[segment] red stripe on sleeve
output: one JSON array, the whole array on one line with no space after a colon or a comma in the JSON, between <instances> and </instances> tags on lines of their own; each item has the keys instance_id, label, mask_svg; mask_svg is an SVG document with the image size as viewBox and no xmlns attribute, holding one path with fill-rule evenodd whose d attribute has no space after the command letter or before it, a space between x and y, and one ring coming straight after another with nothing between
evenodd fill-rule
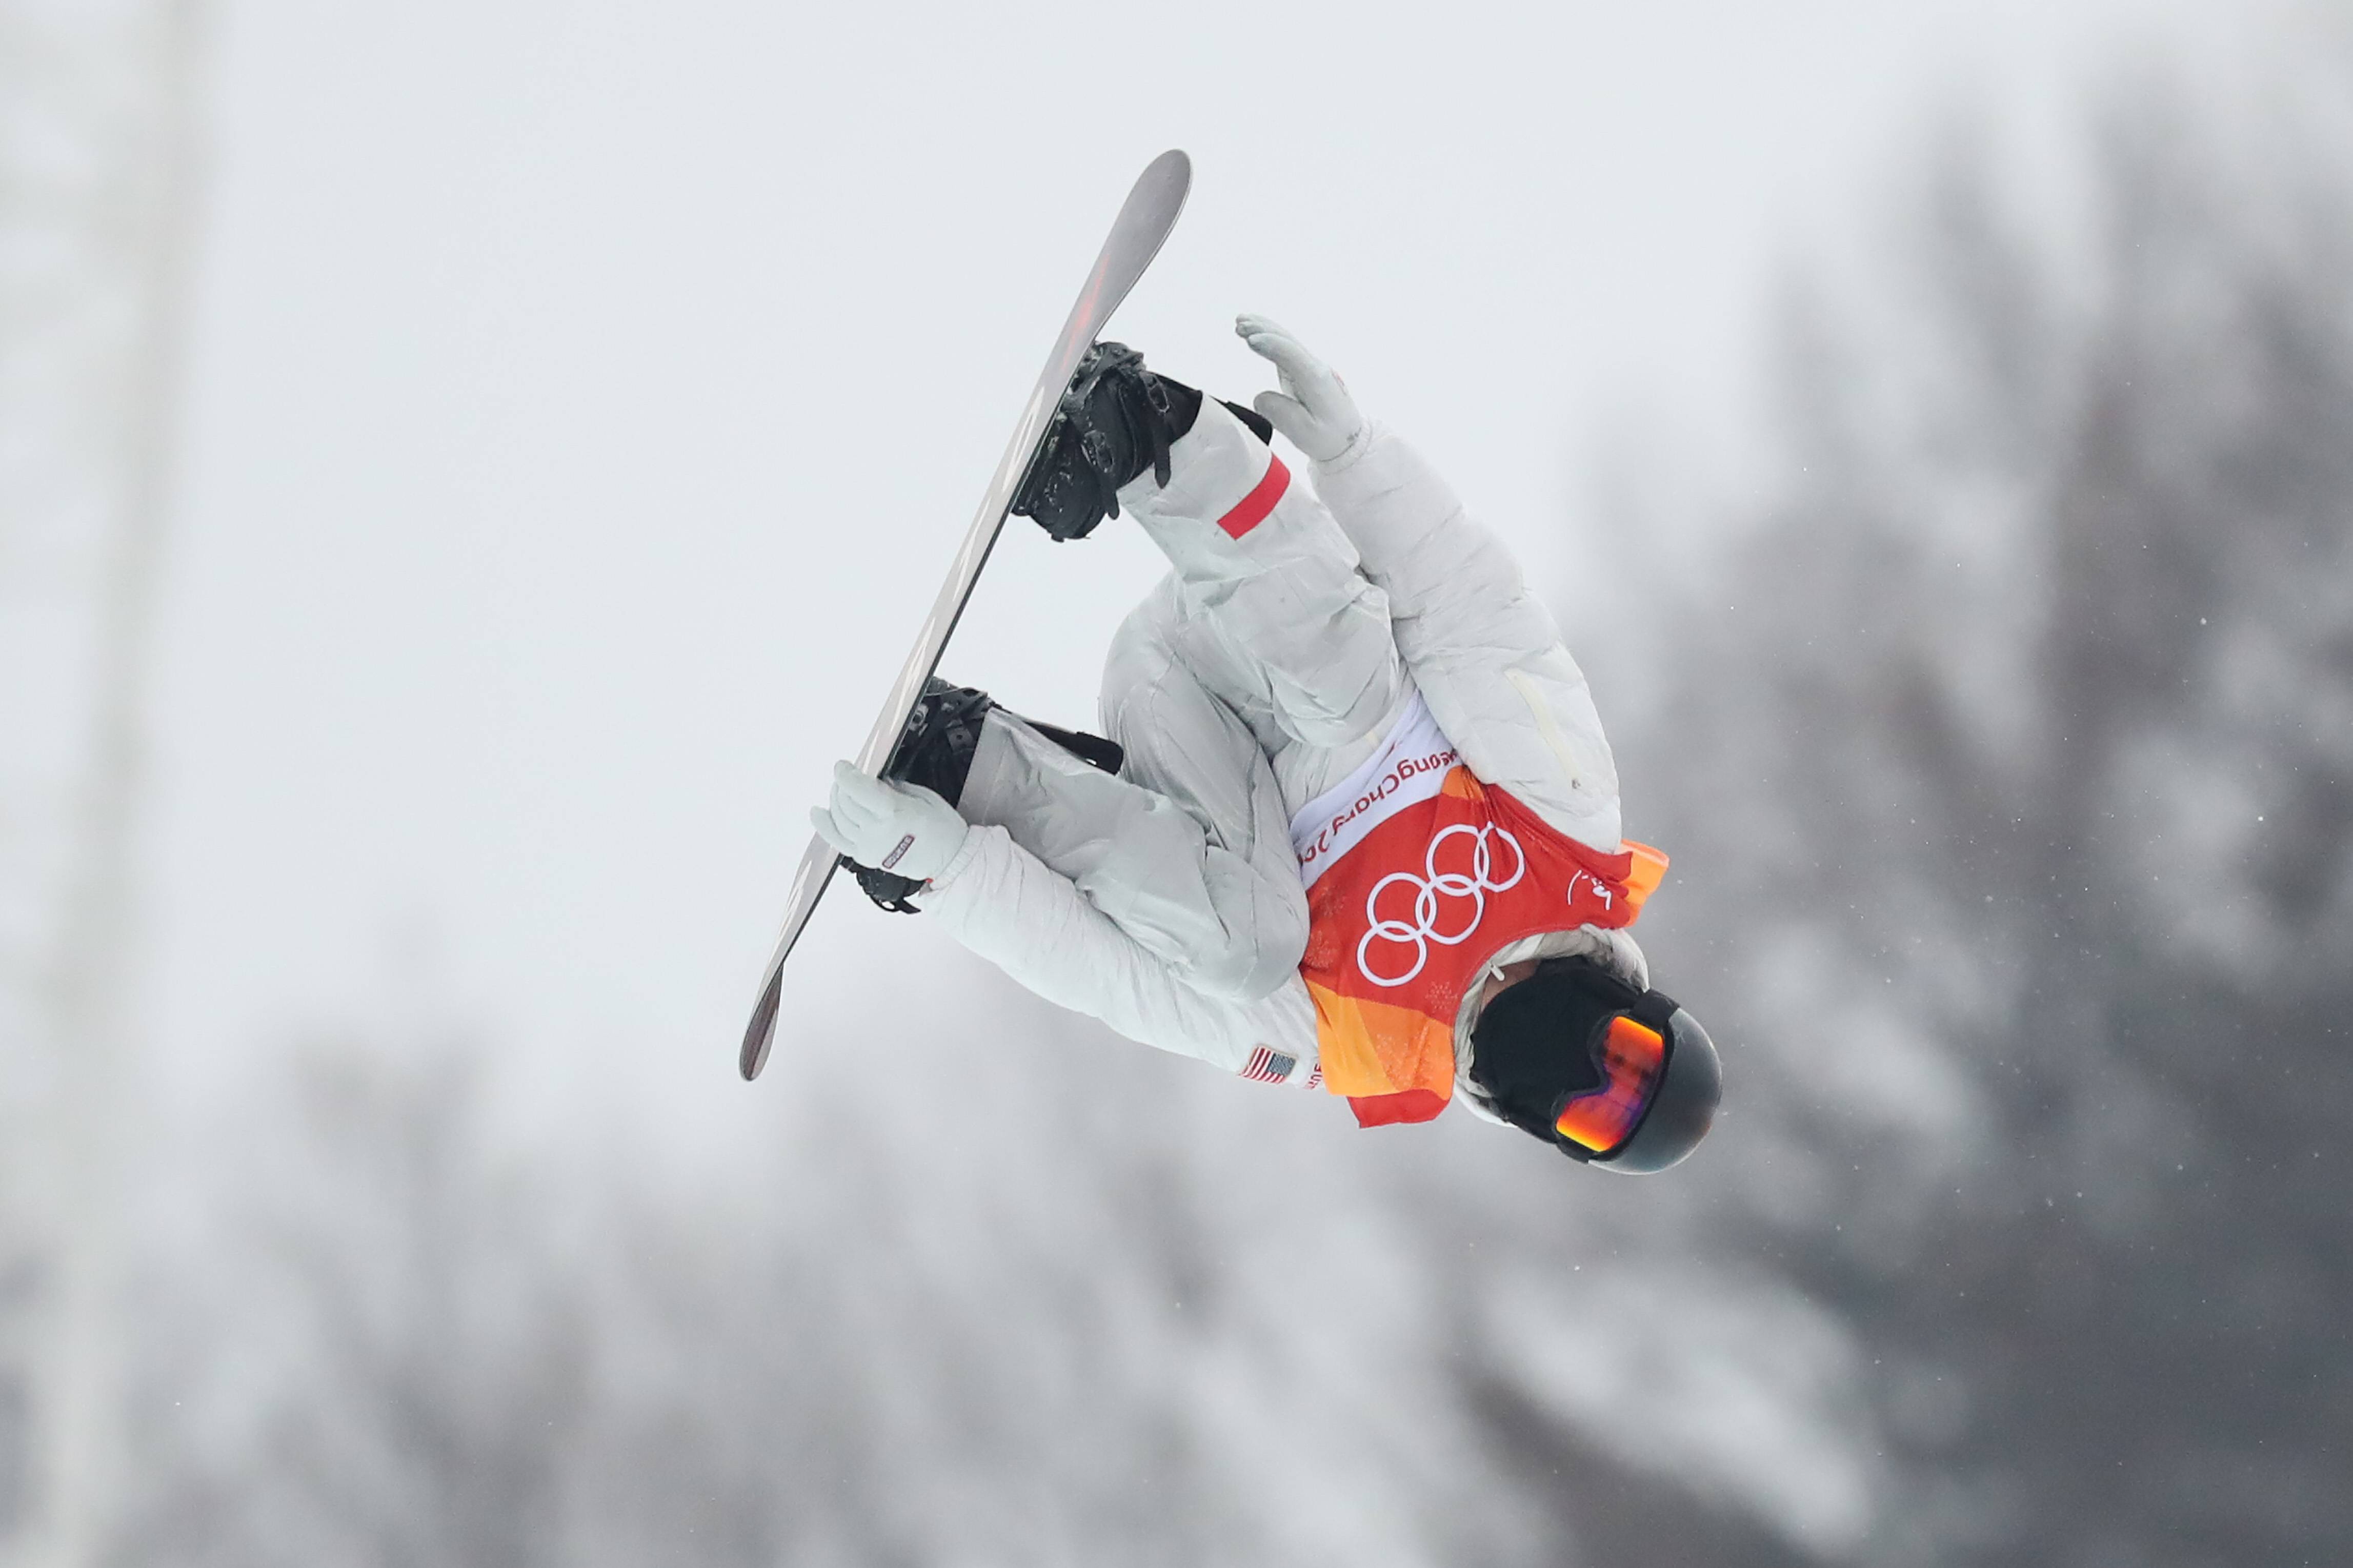
<instances>
[{"instance_id":1,"label":"red stripe on sleeve","mask_svg":"<svg viewBox=\"0 0 2353 1568\"><path fill-rule=\"evenodd\" d=\"M1257 486L1217 522L1232 538L1239 540L1253 529L1268 516L1288 489L1290 473L1279 458L1270 453L1270 468Z\"/></svg>"}]
</instances>

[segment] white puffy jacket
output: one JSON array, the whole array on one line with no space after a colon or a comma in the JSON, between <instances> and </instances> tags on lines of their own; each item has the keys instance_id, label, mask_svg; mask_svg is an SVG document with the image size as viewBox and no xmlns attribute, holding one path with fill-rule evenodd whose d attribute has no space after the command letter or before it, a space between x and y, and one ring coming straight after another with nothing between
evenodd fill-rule
<instances>
[{"instance_id":1,"label":"white puffy jacket","mask_svg":"<svg viewBox=\"0 0 2353 1568\"><path fill-rule=\"evenodd\" d=\"M1421 702L1477 777L1506 788L1563 832L1608 854L1621 848L1616 770L1586 680L1505 549L1408 444L1377 425L1314 473L1314 495L1229 411L1207 399L1193 430L1174 445L1170 484L1155 487L1148 474L1121 491L1122 506L1168 555L1174 570L1125 621L1107 658L1100 720L1128 757L1117 779L1093 771L1003 709L992 711L959 807L976 830L917 902L962 942L1039 995L1102 1020L1119 1034L1269 1082L1316 1082L1315 1015L1296 967L1306 938L1306 910L1290 828L1303 808L1364 763ZM1643 963L1630 936L1588 928L1519 943L1494 963L1542 952L1586 952L1641 980ZM1467 1015L1457 1038L1457 1062L1467 1061Z\"/></svg>"}]
</instances>

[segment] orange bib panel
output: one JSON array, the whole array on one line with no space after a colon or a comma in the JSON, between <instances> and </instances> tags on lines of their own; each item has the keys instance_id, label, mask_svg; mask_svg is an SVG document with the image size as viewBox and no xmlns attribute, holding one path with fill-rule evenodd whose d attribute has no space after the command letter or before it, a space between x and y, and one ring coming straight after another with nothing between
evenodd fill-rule
<instances>
[{"instance_id":1,"label":"orange bib panel","mask_svg":"<svg viewBox=\"0 0 2353 1568\"><path fill-rule=\"evenodd\" d=\"M1436 759L1450 763L1438 788L1398 806L1365 831L1359 817L1336 856L1314 868L1308 895L1312 925L1301 972L1315 1006L1323 1080L1330 1091L1348 1097L1362 1126L1430 1120L1445 1108L1455 1082L1454 1027L1464 997L1499 951L1522 938L1588 925L1616 929L1631 924L1667 868L1663 854L1629 840L1625 851L1606 856L1556 831L1505 790L1482 784L1448 752Z\"/></svg>"}]
</instances>

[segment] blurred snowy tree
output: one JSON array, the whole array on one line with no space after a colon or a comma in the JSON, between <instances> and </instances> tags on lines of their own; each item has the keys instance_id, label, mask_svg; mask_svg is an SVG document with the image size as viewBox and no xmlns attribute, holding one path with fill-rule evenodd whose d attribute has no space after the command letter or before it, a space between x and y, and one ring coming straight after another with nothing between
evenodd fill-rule
<instances>
[{"instance_id":1,"label":"blurred snowy tree","mask_svg":"<svg viewBox=\"0 0 2353 1568\"><path fill-rule=\"evenodd\" d=\"M404 1065L380 1054L338 1047L301 1057L281 1099L263 1103L227 1177L227 1225L189 1237L185 1252L158 1263L138 1425L149 1481L122 1548L129 1561L195 1564L514 1564L570 1562L564 1531L586 1397L586 1323L595 1308L577 1289L586 1271L565 1247L567 1210L535 1169L501 1155L483 1130L478 1078L457 1056L429 1051Z\"/></svg>"},{"instance_id":2,"label":"blurred snowy tree","mask_svg":"<svg viewBox=\"0 0 2353 1568\"><path fill-rule=\"evenodd\" d=\"M195 145L197 0L0 0L0 1563L11 1568L84 1568L100 1558L121 1483L119 1422L121 1216L138 1086L133 848L154 591L165 512Z\"/></svg>"},{"instance_id":3,"label":"blurred snowy tree","mask_svg":"<svg viewBox=\"0 0 2353 1568\"><path fill-rule=\"evenodd\" d=\"M1869 1352L1871 1426L1888 1453L1868 1561L2169 1564L2335 1562L2353 1553L2353 1489L2345 1485L2353 1358L2341 1304L2353 1290L2342 1152L2353 1142L2353 148L2335 63L2316 92L2283 91L2259 124L2143 81L2105 117L2092 166L2102 230L2083 250L2040 243L1958 138L1923 192L1896 265L1793 302L1783 388L1791 425L1788 489L1677 624L1675 702L1626 752L1683 871L1652 942L1667 985L1685 978L1732 1047L1733 1116L1704 1170L1727 1200L1720 1237L1835 1310Z\"/></svg>"}]
</instances>

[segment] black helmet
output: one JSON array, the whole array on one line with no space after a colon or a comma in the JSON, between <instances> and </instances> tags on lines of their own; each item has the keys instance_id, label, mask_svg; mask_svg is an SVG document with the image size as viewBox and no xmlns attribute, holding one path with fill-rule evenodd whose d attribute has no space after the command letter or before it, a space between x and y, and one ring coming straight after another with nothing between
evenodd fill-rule
<instances>
[{"instance_id":1,"label":"black helmet","mask_svg":"<svg viewBox=\"0 0 2353 1568\"><path fill-rule=\"evenodd\" d=\"M1722 1096L1722 1072L1717 1050L1704 1027L1672 999L1657 991L1641 991L1585 957L1547 959L1534 973L1490 998L1473 1027L1471 1075L1502 1117L1580 1162L1621 1173L1651 1173L1668 1169L1688 1156L1709 1130Z\"/></svg>"}]
</instances>

